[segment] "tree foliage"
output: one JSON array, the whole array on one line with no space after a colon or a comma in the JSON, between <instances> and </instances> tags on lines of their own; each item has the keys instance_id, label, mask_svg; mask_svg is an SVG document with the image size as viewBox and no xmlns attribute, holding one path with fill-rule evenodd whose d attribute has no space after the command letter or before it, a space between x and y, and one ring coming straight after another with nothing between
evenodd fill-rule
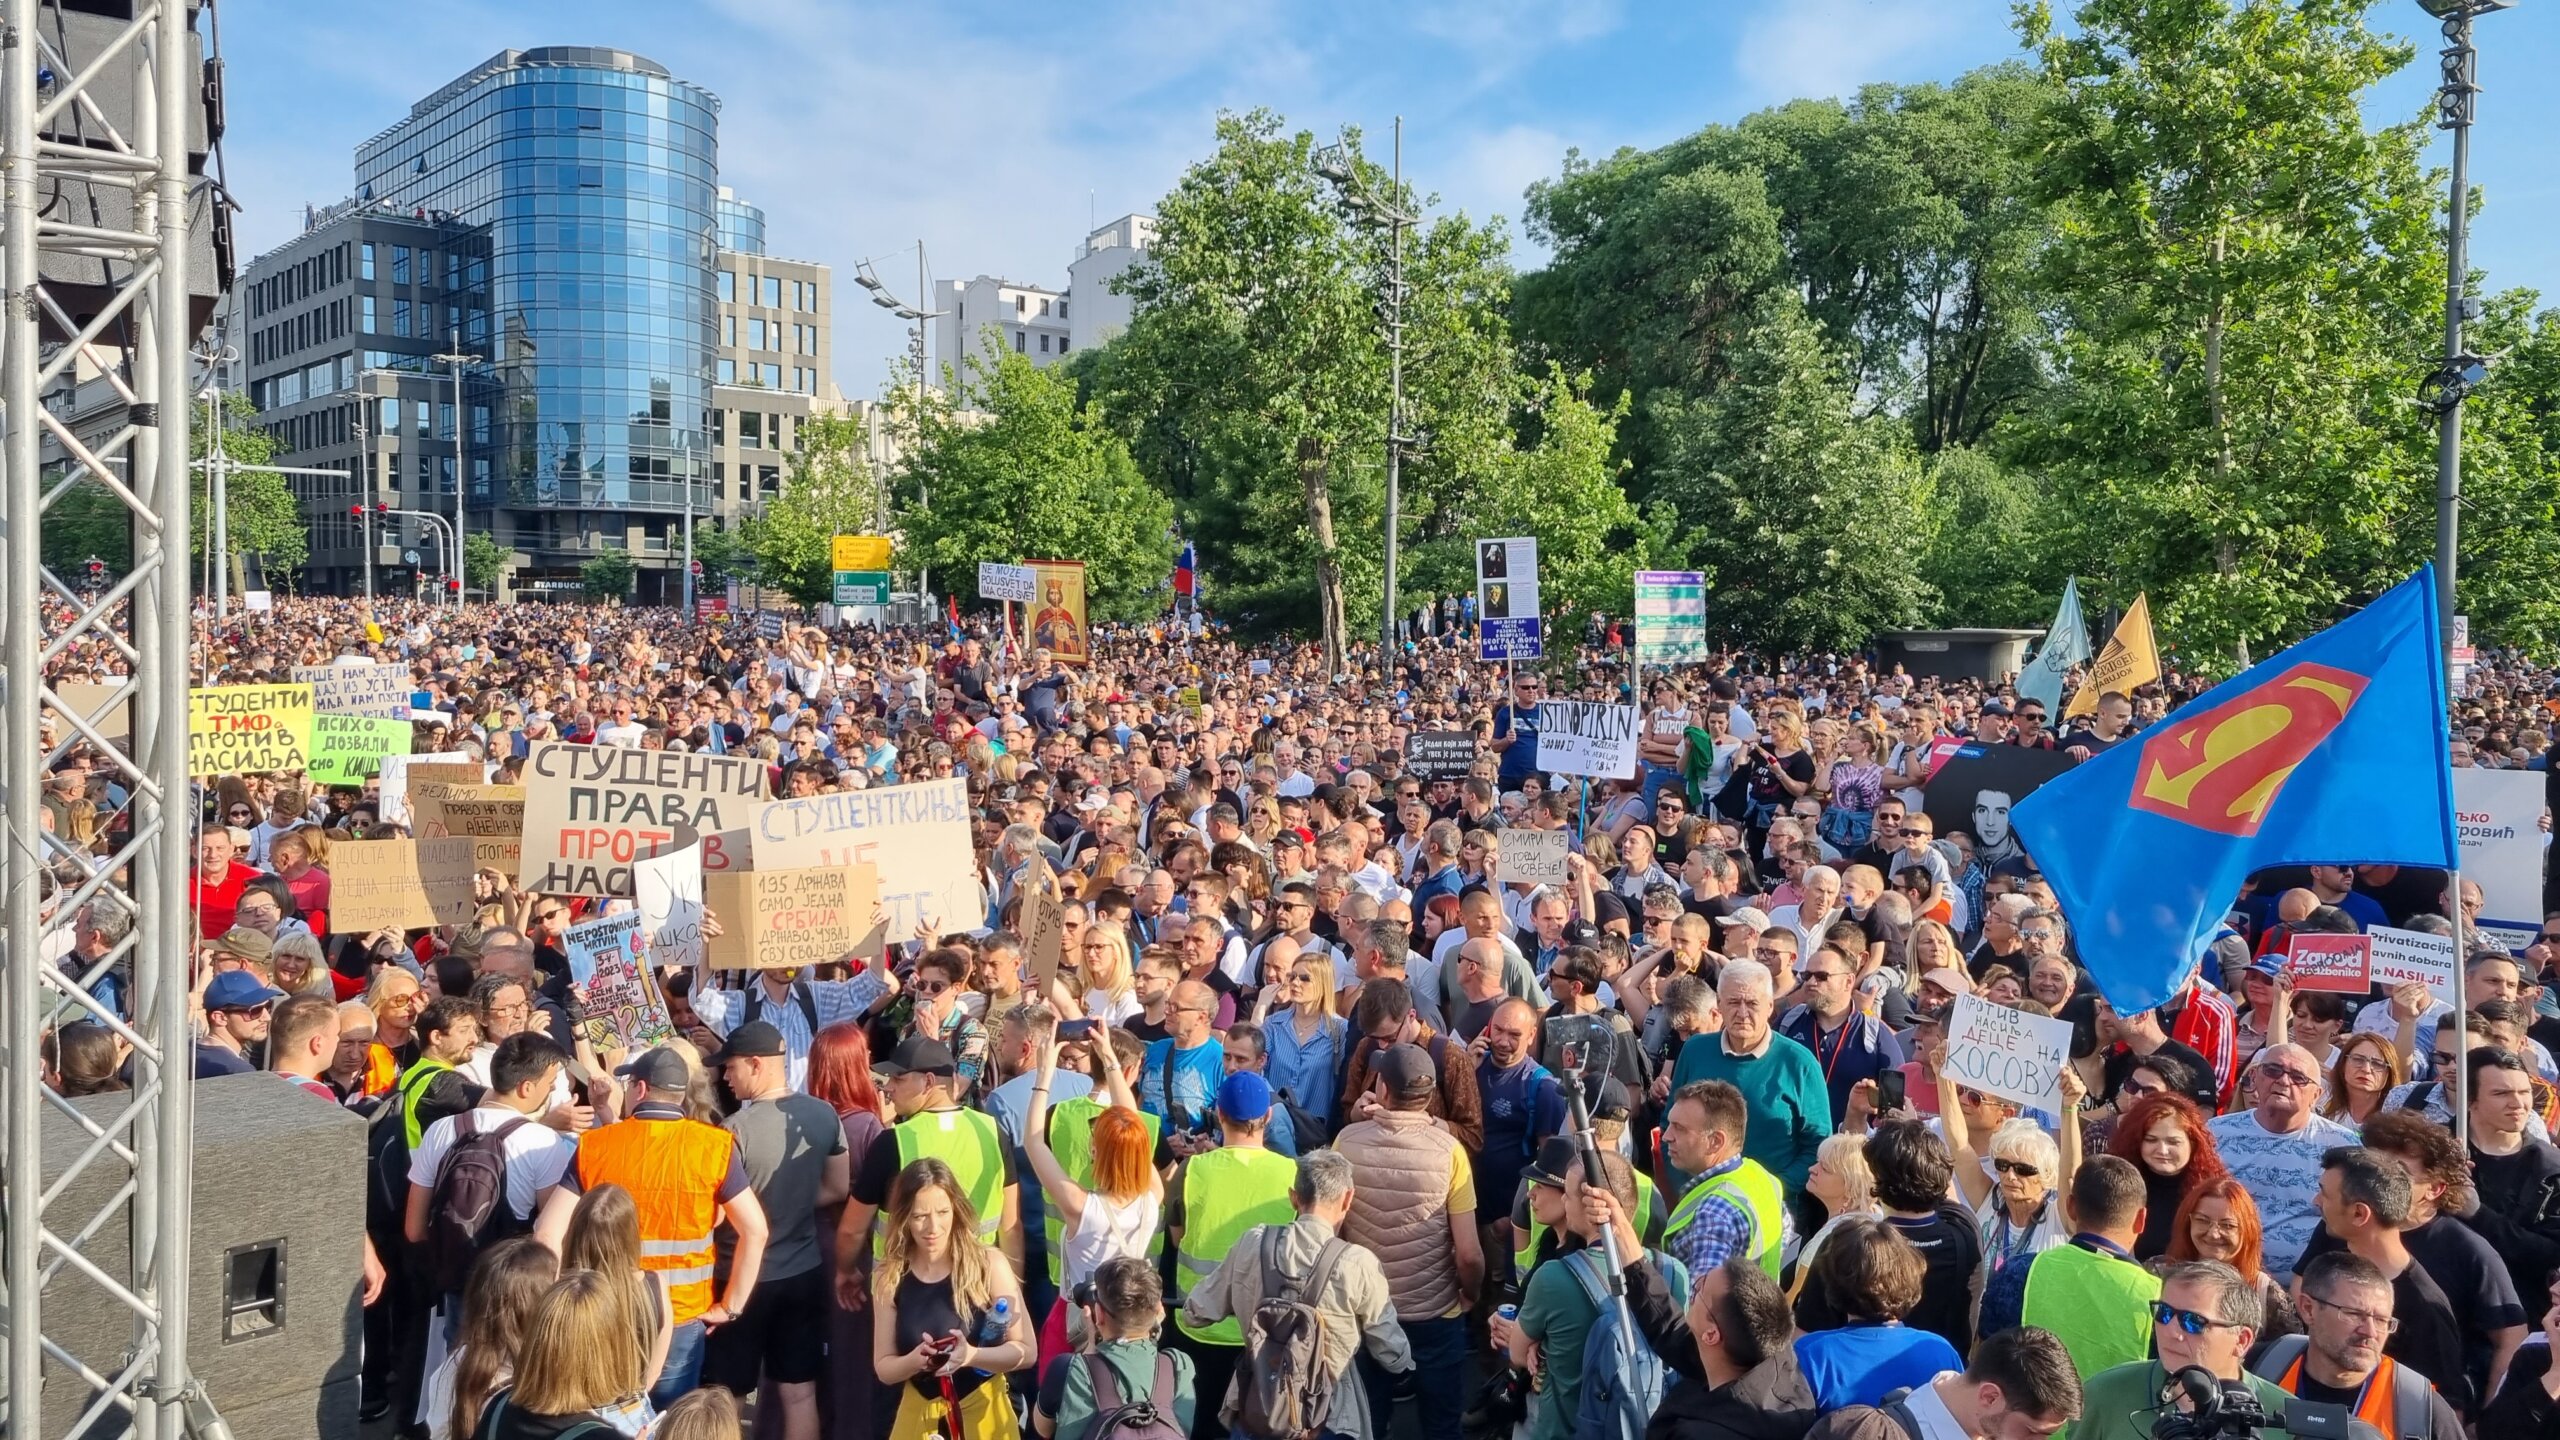
<instances>
[{"instance_id":1,"label":"tree foliage","mask_svg":"<svg viewBox=\"0 0 2560 1440\"><path fill-rule=\"evenodd\" d=\"M1078 406L1074 381L1002 346L987 346L992 361L973 353L950 390L902 391L895 420L908 441L893 477L900 525L909 555L949 577L950 589L966 592L980 562L1013 563L1027 558L1084 560L1088 603L1094 618L1129 619L1157 610L1175 555L1172 503L1141 477L1124 440L1102 424L1097 406Z\"/></svg>"},{"instance_id":2,"label":"tree foliage","mask_svg":"<svg viewBox=\"0 0 2560 1440\"><path fill-rule=\"evenodd\" d=\"M626 599L631 592L636 576L636 567L627 551L609 550L586 561L580 568L580 579L583 592L588 598L601 601Z\"/></svg>"},{"instance_id":3,"label":"tree foliage","mask_svg":"<svg viewBox=\"0 0 2560 1440\"><path fill-rule=\"evenodd\" d=\"M832 598L832 540L835 535L877 533L886 506L878 478L871 472L867 427L850 416L818 413L798 425L798 450L791 456L781 490L748 533L764 582L779 586L802 603L824 603Z\"/></svg>"},{"instance_id":4,"label":"tree foliage","mask_svg":"<svg viewBox=\"0 0 2560 1440\"><path fill-rule=\"evenodd\" d=\"M470 588L494 594L512 557L512 551L485 533L475 532L466 536L463 547L465 581Z\"/></svg>"}]
</instances>

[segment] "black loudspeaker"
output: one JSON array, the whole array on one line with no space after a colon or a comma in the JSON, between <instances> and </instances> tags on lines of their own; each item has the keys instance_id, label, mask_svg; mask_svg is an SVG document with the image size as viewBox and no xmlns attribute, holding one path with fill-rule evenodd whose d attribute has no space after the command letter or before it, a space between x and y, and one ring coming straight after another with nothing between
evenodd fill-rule
<instances>
[{"instance_id":1,"label":"black loudspeaker","mask_svg":"<svg viewBox=\"0 0 2560 1440\"><path fill-rule=\"evenodd\" d=\"M249 1074L197 1082L189 1291L188 1361L237 1440L343 1440L356 1434L360 1359L365 1127L361 1119L274 1074ZM43 1332L92 1368L112 1374L131 1347L132 1313L86 1277L66 1268L43 1290ZM84 1171L54 1202L47 1215L56 1233L77 1232L118 1189L120 1165ZM45 1363L43 1432L47 1438L66 1435L92 1392L50 1358ZM48 1185L91 1142L85 1133L48 1104L43 1113L43 1161ZM120 1280L130 1272L128 1219L121 1207L82 1247L82 1254ZM120 1110L124 1095L101 1095L71 1102L101 1124ZM81 1440L125 1434L122 1415L111 1415L83 1433Z\"/></svg>"},{"instance_id":2,"label":"black loudspeaker","mask_svg":"<svg viewBox=\"0 0 2560 1440\"><path fill-rule=\"evenodd\" d=\"M202 332L235 271L229 205L218 197L205 171L209 146L223 131L221 63L205 57L199 4L190 4L189 52L184 61L190 91L175 99L187 112L189 246L186 269L191 336ZM52 88L85 71L130 24L135 8L133 0L46 0L38 6L40 69L53 71ZM110 131L130 144L138 137L134 63L140 47L131 47L109 61L82 91L88 102L67 104L40 130L43 140L111 149ZM123 262L49 252L39 259L45 290L76 325L84 325L107 305L130 267ZM121 231L132 225L133 194L127 189L50 176L37 193L40 215L47 220ZM42 342L59 343L69 338L53 315L38 313ZM123 327L111 327L101 338L118 345L132 338ZM41 100L57 93L40 80Z\"/></svg>"}]
</instances>

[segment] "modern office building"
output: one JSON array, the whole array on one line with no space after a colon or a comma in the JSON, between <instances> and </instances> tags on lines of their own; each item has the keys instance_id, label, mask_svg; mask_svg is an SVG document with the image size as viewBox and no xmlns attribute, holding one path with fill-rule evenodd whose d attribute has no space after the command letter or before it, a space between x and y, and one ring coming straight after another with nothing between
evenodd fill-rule
<instances>
[{"instance_id":1,"label":"modern office building","mask_svg":"<svg viewBox=\"0 0 2560 1440\"><path fill-rule=\"evenodd\" d=\"M1133 299L1114 290L1111 282L1149 257L1158 223L1153 215L1128 214L1089 234L1069 267L1069 293L1074 303L1069 343L1076 352L1101 346L1127 329L1135 310Z\"/></svg>"},{"instance_id":2,"label":"modern office building","mask_svg":"<svg viewBox=\"0 0 2560 1440\"><path fill-rule=\"evenodd\" d=\"M714 363L714 405L709 426L709 476L712 509L723 525L777 494L801 426L817 411L840 408L842 400L825 376L832 345L828 330L833 285L829 266L765 255L763 213L723 189L719 200L721 241L714 282L720 324Z\"/></svg>"},{"instance_id":3,"label":"modern office building","mask_svg":"<svg viewBox=\"0 0 2560 1440\"><path fill-rule=\"evenodd\" d=\"M937 385L951 384L970 354L986 358L988 343L1010 348L1043 368L1071 354L1103 343L1127 328L1134 307L1128 297L1111 292L1110 281L1146 258L1155 232L1155 217L1132 213L1088 235L1070 266L1070 285L1063 291L989 276L938 282L933 291L934 329L930 380Z\"/></svg>"}]
</instances>

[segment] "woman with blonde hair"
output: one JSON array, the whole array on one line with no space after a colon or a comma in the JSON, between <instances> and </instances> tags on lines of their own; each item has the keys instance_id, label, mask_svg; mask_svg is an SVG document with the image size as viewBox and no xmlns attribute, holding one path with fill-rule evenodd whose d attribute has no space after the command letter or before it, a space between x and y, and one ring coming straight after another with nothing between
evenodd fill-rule
<instances>
[{"instance_id":1,"label":"woman with blonde hair","mask_svg":"<svg viewBox=\"0 0 2560 1440\"><path fill-rule=\"evenodd\" d=\"M1069 1296L1107 1260L1120 1256L1144 1258L1157 1228L1164 1193L1162 1178L1152 1164L1156 1133L1140 1111L1117 1061L1100 1065L1112 1104L1090 1121L1089 1138L1070 1150L1083 1150L1081 1174L1071 1173L1052 1147L1048 1121L1050 1094L1060 1047L1054 1039L1043 1045L1023 1127L1023 1152L1040 1180L1047 1203L1057 1209L1061 1223L1061 1292L1040 1330L1041 1354L1051 1356L1069 1353Z\"/></svg>"},{"instance_id":2,"label":"woman with blonde hair","mask_svg":"<svg viewBox=\"0 0 2560 1440\"><path fill-rule=\"evenodd\" d=\"M1134 960L1125 930L1114 924L1094 924L1086 929L1080 945L1079 972L1084 987L1081 1002L1082 1013L1115 1027L1140 1013L1143 1007L1134 995Z\"/></svg>"},{"instance_id":3,"label":"woman with blonde hair","mask_svg":"<svg viewBox=\"0 0 2560 1440\"><path fill-rule=\"evenodd\" d=\"M948 1164L927 1156L907 1165L891 1186L882 1254L874 1274L873 1368L881 1384L899 1387L899 1405L887 1440L924 1440L940 1434L955 1440L1014 1440L1018 1433L1006 1384L999 1377L1029 1366L1037 1354L1018 1283L1001 1249L974 1243L979 1218ZM1009 1311L999 1337L991 1322L1000 1301Z\"/></svg>"},{"instance_id":4,"label":"woman with blonde hair","mask_svg":"<svg viewBox=\"0 0 2560 1440\"><path fill-rule=\"evenodd\" d=\"M510 1384L490 1398L477 1417L470 1440L591 1440L607 1429L637 1437L650 1414L642 1380L645 1357L624 1306L622 1292L603 1276L589 1270L566 1272L536 1306L517 1351Z\"/></svg>"},{"instance_id":5,"label":"woman with blonde hair","mask_svg":"<svg viewBox=\"0 0 2560 1440\"><path fill-rule=\"evenodd\" d=\"M1823 1140L1807 1179L1807 1191L1823 1202L1828 1212L1828 1219L1789 1258L1795 1269L1786 1290L1791 1303L1801 1291L1824 1242L1854 1216L1880 1214L1875 1202L1873 1176L1863 1152L1865 1135L1841 1132Z\"/></svg>"},{"instance_id":6,"label":"woman with blonde hair","mask_svg":"<svg viewBox=\"0 0 2560 1440\"><path fill-rule=\"evenodd\" d=\"M640 1268L641 1238L636 1200L624 1187L607 1182L581 1193L562 1241L563 1269L594 1271L621 1292L623 1306L645 1358L643 1390L655 1385L663 1369L673 1331L672 1300L655 1273Z\"/></svg>"},{"instance_id":7,"label":"woman with blonde hair","mask_svg":"<svg viewBox=\"0 0 2560 1440\"><path fill-rule=\"evenodd\" d=\"M1346 1022L1336 1013L1336 973L1332 960L1320 952L1297 956L1280 982L1265 988L1261 1007L1266 1013L1256 1016L1263 1030L1266 1076L1273 1089L1330 1126L1335 1124L1336 1086L1350 1047Z\"/></svg>"},{"instance_id":8,"label":"woman with blonde hair","mask_svg":"<svg viewBox=\"0 0 2560 1440\"><path fill-rule=\"evenodd\" d=\"M307 931L298 931L275 939L270 959L271 972L275 986L288 996L315 995L336 1002L339 998L331 973L327 968L319 940Z\"/></svg>"},{"instance_id":9,"label":"woman with blonde hair","mask_svg":"<svg viewBox=\"0 0 2560 1440\"><path fill-rule=\"evenodd\" d=\"M302 825L276 836L269 850L272 869L286 884L296 909L318 935L328 933L326 915L331 899L331 877L326 868L330 843L316 826Z\"/></svg>"},{"instance_id":10,"label":"woman with blonde hair","mask_svg":"<svg viewBox=\"0 0 2560 1440\"><path fill-rule=\"evenodd\" d=\"M509 1384L514 1360L532 1315L559 1276L559 1258L530 1236L517 1236L495 1243L475 1261L464 1295L461 1330L457 1346L426 1381L418 1416L432 1440L459 1440L468 1431L455 1429L456 1417L474 1421L493 1393Z\"/></svg>"}]
</instances>

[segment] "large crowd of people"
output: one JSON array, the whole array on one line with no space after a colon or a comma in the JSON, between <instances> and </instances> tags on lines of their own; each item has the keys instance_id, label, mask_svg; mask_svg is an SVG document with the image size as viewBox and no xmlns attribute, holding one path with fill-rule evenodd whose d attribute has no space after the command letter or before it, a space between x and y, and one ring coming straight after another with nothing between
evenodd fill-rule
<instances>
[{"instance_id":1,"label":"large crowd of people","mask_svg":"<svg viewBox=\"0 0 2560 1440\"><path fill-rule=\"evenodd\" d=\"M2353 996L2294 987L2288 937L2390 926L2447 934L2479 901L2438 876L2341 863L2261 874L2184 990L2157 1011L2117 1014L2081 962L2071 923L2014 837L1934 825L1922 804L1943 737L2090 755L2127 742L2205 686L2175 674L2071 719L2007 686L1909 676L1852 656L1719 655L1707 665L1636 669L1607 626L1545 664L1488 664L1447 633L1329 671L1314 650L1165 626L1094 626L1084 664L1017 649L997 627L899 632L583 606L431 607L282 598L268 612L197 624L204 683L286 681L295 666L373 660L411 676L415 753L466 753L508 783L543 740L757 757L776 797L963 778L985 906L811 970L656 972L679 1040L633 1053L587 1026L561 932L617 901L525 891L494 870L468 923L357 934L330 924L331 846L409 833L377 791L282 772L206 779L193 891L199 1077L264 1071L367 1118L365 1415L408 1440L553 1440L579 1431L707 1440L748 1427L773 1440L1141 1436L1926 1440L2135 1437L2218 1404L2335 1405L2393 1438L2541 1440L2560 1432L2560 915L2518 954L2476 942L2461 958L2462 1022L2418 985ZM1966 995L2069 1023L2075 1040L2053 1113L1964 1086L1947 1063L1950 1007ZM44 817L60 896L118 853L134 786L51 716ZM2484 666L2447 725L2454 764L2543 768L2560 692L2522 663ZM1638 772L1590 785L1542 769L1537 705L1549 697L1639 705ZM47 952L118 1014L131 1005L130 915L103 898L51 912ZM127 1084L114 1031L70 1012L47 1031L49 1082L71 1097ZM1563 882L1505 881L1501 854L1527 832L1564 832ZM55 682L112 680L122 657L85 640L54 658ZM1056 977L1043 982L1024 934L1031 905L1062 914ZM1474 737L1465 767L1408 767L1416 733Z\"/></svg>"}]
</instances>

